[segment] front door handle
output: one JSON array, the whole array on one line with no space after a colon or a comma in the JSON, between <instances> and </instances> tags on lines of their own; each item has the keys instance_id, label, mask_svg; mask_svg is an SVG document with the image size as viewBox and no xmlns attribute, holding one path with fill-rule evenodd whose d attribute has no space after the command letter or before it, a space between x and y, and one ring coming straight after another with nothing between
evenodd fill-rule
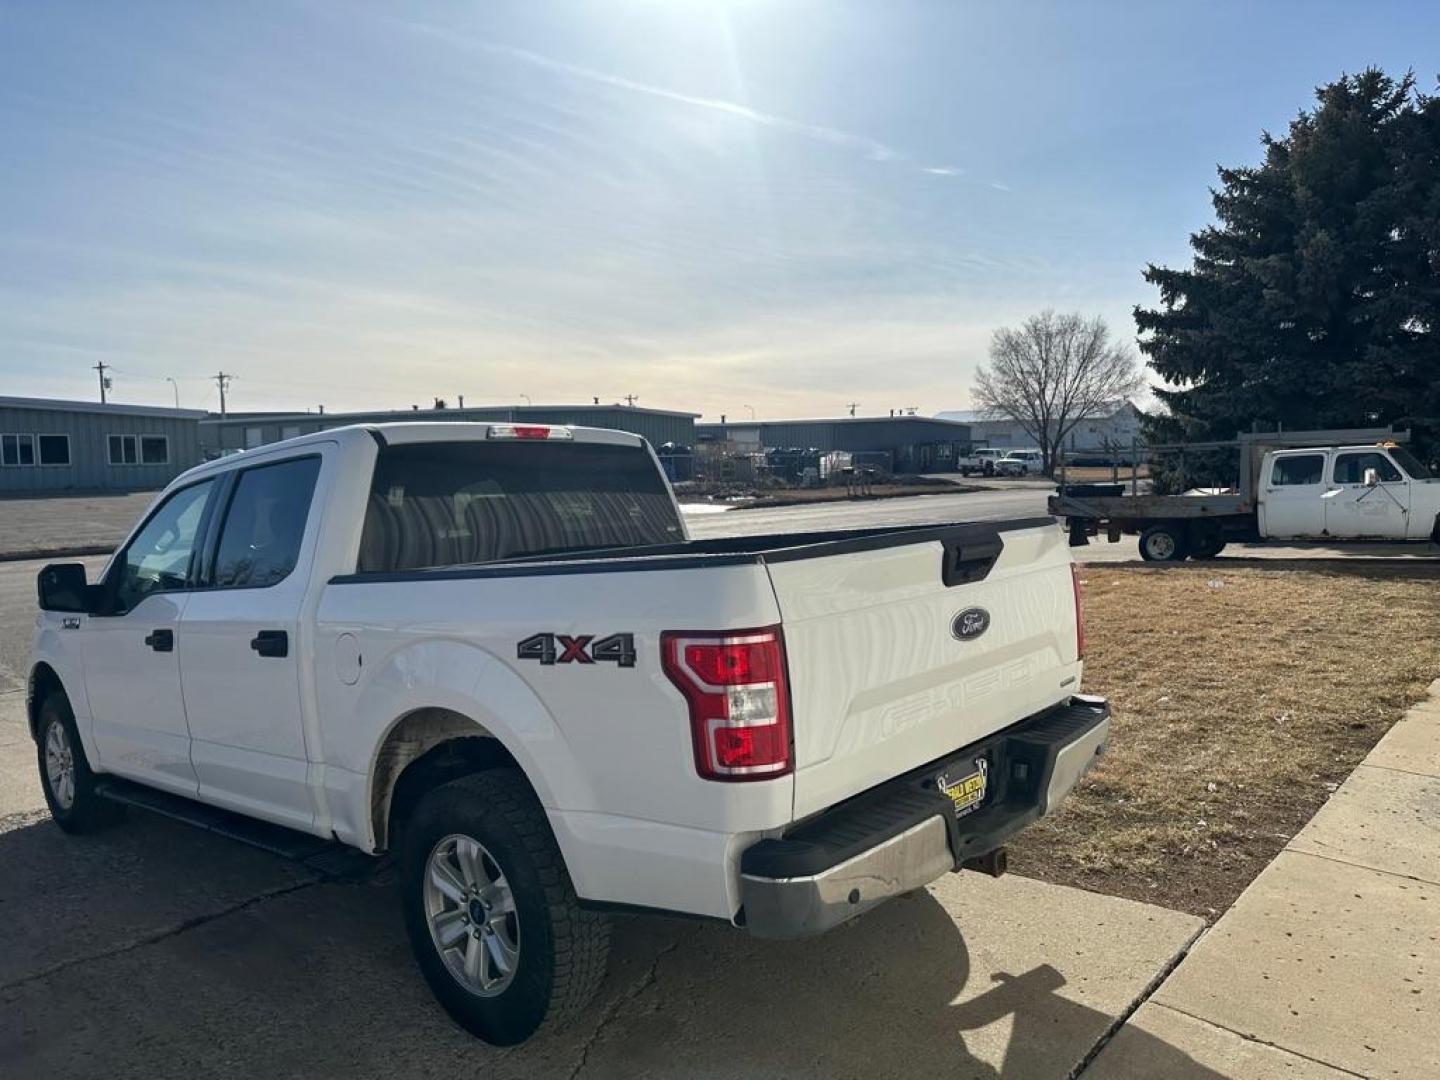
<instances>
[{"instance_id":1,"label":"front door handle","mask_svg":"<svg viewBox=\"0 0 1440 1080\"><path fill-rule=\"evenodd\" d=\"M261 657L283 658L288 656L288 633L283 630L261 630L250 640L250 647Z\"/></svg>"},{"instance_id":2,"label":"front door handle","mask_svg":"<svg viewBox=\"0 0 1440 1080\"><path fill-rule=\"evenodd\" d=\"M144 638L144 643L153 650L157 652L172 652L174 647L174 635L173 630L163 628L154 630Z\"/></svg>"}]
</instances>

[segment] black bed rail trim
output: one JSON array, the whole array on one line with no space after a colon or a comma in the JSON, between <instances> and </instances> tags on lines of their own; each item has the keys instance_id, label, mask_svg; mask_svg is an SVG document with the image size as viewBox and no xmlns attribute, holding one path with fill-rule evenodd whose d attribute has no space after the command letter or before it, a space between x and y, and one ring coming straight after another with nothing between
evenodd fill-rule
<instances>
[{"instance_id":1,"label":"black bed rail trim","mask_svg":"<svg viewBox=\"0 0 1440 1080\"><path fill-rule=\"evenodd\" d=\"M395 583L628 572L783 562L862 552L916 543L938 542L948 548L989 550L999 543L999 533L1046 527L1059 528L1053 516L935 525L929 524L786 534L720 537L666 545L581 551L549 557L404 571L351 573L333 576L328 584Z\"/></svg>"}]
</instances>

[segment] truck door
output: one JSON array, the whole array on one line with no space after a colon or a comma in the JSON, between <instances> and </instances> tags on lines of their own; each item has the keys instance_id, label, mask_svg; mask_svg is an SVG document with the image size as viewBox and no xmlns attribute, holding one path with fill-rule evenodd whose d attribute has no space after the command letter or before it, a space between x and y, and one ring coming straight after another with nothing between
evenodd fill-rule
<instances>
[{"instance_id":1,"label":"truck door","mask_svg":"<svg viewBox=\"0 0 1440 1080\"><path fill-rule=\"evenodd\" d=\"M158 506L110 566L104 582L109 600L108 613L86 616L81 630L86 689L99 765L107 771L192 797L197 791L196 776L190 760L190 740L182 698L177 649L181 616L192 593L194 566L216 482L209 479L177 490Z\"/></svg>"},{"instance_id":2,"label":"truck door","mask_svg":"<svg viewBox=\"0 0 1440 1080\"><path fill-rule=\"evenodd\" d=\"M1388 455L1378 450L1336 452L1334 456L1331 483L1324 499L1327 531L1331 536L1341 538L1383 538L1402 539L1406 536L1411 494L1409 481ZM1373 469L1379 481L1373 488L1365 483L1366 472Z\"/></svg>"},{"instance_id":3,"label":"truck door","mask_svg":"<svg viewBox=\"0 0 1440 1080\"><path fill-rule=\"evenodd\" d=\"M1327 454L1324 450L1273 452L1266 463L1260 501L1261 534L1268 538L1321 538L1325 530L1324 478Z\"/></svg>"},{"instance_id":4,"label":"truck door","mask_svg":"<svg viewBox=\"0 0 1440 1080\"><path fill-rule=\"evenodd\" d=\"M307 829L315 818L307 780L308 758L303 726L300 626L318 523L311 520L311 505L322 461L318 452L243 468L230 475L211 533L211 562L202 579L206 586L190 596L181 624L179 662L200 799L294 827Z\"/></svg>"}]
</instances>

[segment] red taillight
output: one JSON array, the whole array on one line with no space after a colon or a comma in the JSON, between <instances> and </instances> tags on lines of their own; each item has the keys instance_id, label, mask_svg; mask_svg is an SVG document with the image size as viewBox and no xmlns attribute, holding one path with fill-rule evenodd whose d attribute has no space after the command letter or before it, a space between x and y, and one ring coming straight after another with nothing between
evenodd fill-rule
<instances>
[{"instance_id":1,"label":"red taillight","mask_svg":"<svg viewBox=\"0 0 1440 1080\"><path fill-rule=\"evenodd\" d=\"M1072 563L1071 567L1076 631L1077 660L1083 660L1085 652L1085 634L1082 592L1079 567Z\"/></svg>"},{"instance_id":2,"label":"red taillight","mask_svg":"<svg viewBox=\"0 0 1440 1080\"><path fill-rule=\"evenodd\" d=\"M688 701L697 771L702 778L717 780L759 780L785 774L792 770L789 704L782 635L779 627L724 633L665 632L661 639L663 670Z\"/></svg>"}]
</instances>

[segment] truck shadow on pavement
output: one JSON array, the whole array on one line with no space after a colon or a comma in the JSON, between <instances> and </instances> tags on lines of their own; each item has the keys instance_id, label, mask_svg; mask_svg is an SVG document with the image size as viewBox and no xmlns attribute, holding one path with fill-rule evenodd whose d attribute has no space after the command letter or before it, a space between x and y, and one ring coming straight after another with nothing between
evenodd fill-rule
<instances>
[{"instance_id":1,"label":"truck shadow on pavement","mask_svg":"<svg viewBox=\"0 0 1440 1080\"><path fill-rule=\"evenodd\" d=\"M141 813L98 837L66 837L40 812L0 821L0 1072L0 1076L305 1076L666 1077L930 1077L1041 1080L1066 1077L1110 1033L1117 1017L1086 1004L1074 955L1035 967L1020 971L972 970L971 953L953 916L928 892L912 893L821 939L762 943L726 927L640 917L617 918L610 974L598 1000L575 1026L506 1051L485 1047L454 1027L432 1001L413 965L400 923L396 890L384 872L361 883L327 882L269 855ZM1126 1075L1202 1080L1220 1076L1152 1036L1143 1038L1145 1071Z\"/></svg>"}]
</instances>

